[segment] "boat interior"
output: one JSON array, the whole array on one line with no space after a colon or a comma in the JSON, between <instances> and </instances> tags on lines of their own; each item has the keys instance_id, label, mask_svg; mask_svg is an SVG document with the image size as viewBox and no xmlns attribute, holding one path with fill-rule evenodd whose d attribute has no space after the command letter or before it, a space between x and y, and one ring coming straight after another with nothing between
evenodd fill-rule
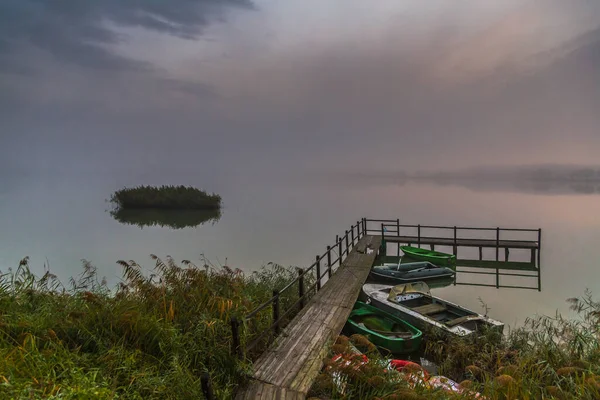
<instances>
[{"instance_id":1,"label":"boat interior","mask_svg":"<svg viewBox=\"0 0 600 400\"><path fill-rule=\"evenodd\" d=\"M477 313L467 311L456 307L450 304L437 300L429 295L422 293L411 292L413 293L401 294L388 299L390 301L404 306L420 314L443 324L450 328L459 325L463 328L471 330L476 330L481 324L485 323ZM390 289L383 291L390 294Z\"/></svg>"}]
</instances>

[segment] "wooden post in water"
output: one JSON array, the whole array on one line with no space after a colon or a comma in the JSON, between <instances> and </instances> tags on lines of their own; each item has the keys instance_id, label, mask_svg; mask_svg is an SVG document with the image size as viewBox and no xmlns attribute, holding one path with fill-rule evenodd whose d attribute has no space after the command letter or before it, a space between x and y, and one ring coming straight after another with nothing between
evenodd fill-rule
<instances>
[{"instance_id":1,"label":"wooden post in water","mask_svg":"<svg viewBox=\"0 0 600 400\"><path fill-rule=\"evenodd\" d=\"M280 331L279 321L280 312L279 295L279 291L277 290L273 290L273 297L274 297L272 305L273 309L273 313L274 329L275 334L278 335Z\"/></svg>"},{"instance_id":2,"label":"wooden post in water","mask_svg":"<svg viewBox=\"0 0 600 400\"><path fill-rule=\"evenodd\" d=\"M208 372L206 372L201 374L201 388L203 393L206 400L213 400L215 399L211 381Z\"/></svg>"},{"instance_id":3,"label":"wooden post in water","mask_svg":"<svg viewBox=\"0 0 600 400\"><path fill-rule=\"evenodd\" d=\"M456 258L457 256L457 228L455 225L453 228L453 242L454 240L453 247L453 254Z\"/></svg>"},{"instance_id":4,"label":"wooden post in water","mask_svg":"<svg viewBox=\"0 0 600 400\"><path fill-rule=\"evenodd\" d=\"M327 260L328 274L328 278L330 279L332 275L332 271L331 254L331 247L329 246L327 246Z\"/></svg>"},{"instance_id":5,"label":"wooden post in water","mask_svg":"<svg viewBox=\"0 0 600 400\"><path fill-rule=\"evenodd\" d=\"M397 225L397 235L399 238L400 234L400 221L398 217L396 221ZM397 243L397 255L399 258L400 254L400 243Z\"/></svg>"},{"instance_id":6,"label":"wooden post in water","mask_svg":"<svg viewBox=\"0 0 600 400\"><path fill-rule=\"evenodd\" d=\"M316 283L317 289L318 292L321 288L321 271L320 258L317 254L316 259L316 265L317 281Z\"/></svg>"},{"instance_id":7,"label":"wooden post in water","mask_svg":"<svg viewBox=\"0 0 600 400\"><path fill-rule=\"evenodd\" d=\"M538 291L541 291L541 232L542 232L541 228L539 228L538 233L538 245L537 254L538 284Z\"/></svg>"},{"instance_id":8,"label":"wooden post in water","mask_svg":"<svg viewBox=\"0 0 600 400\"><path fill-rule=\"evenodd\" d=\"M299 298L300 304L299 302L300 309L303 309L305 304L304 295L305 291L304 278L304 270L300 268L297 268L298 276L298 280L299 286L298 290Z\"/></svg>"},{"instance_id":9,"label":"wooden post in water","mask_svg":"<svg viewBox=\"0 0 600 400\"><path fill-rule=\"evenodd\" d=\"M499 261L499 243L500 233L500 229L498 226L496 229L496 261Z\"/></svg>"},{"instance_id":10,"label":"wooden post in water","mask_svg":"<svg viewBox=\"0 0 600 400\"><path fill-rule=\"evenodd\" d=\"M239 323L238 319L234 316L235 317L231 317L230 321L232 333L232 354L236 356L241 359L243 356L241 349L239 330Z\"/></svg>"}]
</instances>

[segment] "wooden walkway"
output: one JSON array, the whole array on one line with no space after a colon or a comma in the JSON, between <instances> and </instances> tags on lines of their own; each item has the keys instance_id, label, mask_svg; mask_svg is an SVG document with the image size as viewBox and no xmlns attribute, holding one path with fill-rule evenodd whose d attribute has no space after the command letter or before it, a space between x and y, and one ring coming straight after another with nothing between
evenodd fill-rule
<instances>
[{"instance_id":1,"label":"wooden walkway","mask_svg":"<svg viewBox=\"0 0 600 400\"><path fill-rule=\"evenodd\" d=\"M320 371L330 346L340 333L367 278L381 244L381 236L366 236L362 237L343 262L342 265L284 330L271 346L254 364L254 371L249 385L238 393L235 400L256 399L298 400L304 399L314 380ZM367 247L374 249L370 254L366 254Z\"/></svg>"}]
</instances>

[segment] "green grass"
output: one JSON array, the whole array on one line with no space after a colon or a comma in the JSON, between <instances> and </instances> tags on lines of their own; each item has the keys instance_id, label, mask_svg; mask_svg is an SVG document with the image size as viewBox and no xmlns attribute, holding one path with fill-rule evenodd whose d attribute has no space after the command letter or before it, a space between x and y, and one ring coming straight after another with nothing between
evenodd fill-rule
<instances>
[{"instance_id":1,"label":"green grass","mask_svg":"<svg viewBox=\"0 0 600 400\"><path fill-rule=\"evenodd\" d=\"M141 186L133 188L125 188L115 192L111 197L110 201L113 203L117 210L142 209L146 209L150 208L157 209L184 210L204 210L219 209L221 206L221 197L216 194L210 194L202 190L196 188L183 186L163 186L159 187L147 186Z\"/></svg>"},{"instance_id":2,"label":"green grass","mask_svg":"<svg viewBox=\"0 0 600 400\"><path fill-rule=\"evenodd\" d=\"M582 298L568 300L578 317L567 319L558 314L553 317L543 316L528 319L524 327L511 331L507 336L501 336L492 331L466 338L451 338L426 332L425 357L438 365L438 374L460 383L462 387L477 391L489 400L528 399L556 399L591 400L600 398L600 303L594 301L587 290ZM395 371L383 372L382 364L387 356L379 353L363 336L351 338L355 344L361 344L361 350L367 352L371 365L342 367L333 365L321 373L310 392L313 397L325 399L473 399L468 395L452 394L420 385L411 389ZM340 337L337 344L333 346L331 354L348 354L347 338ZM340 386L335 384L334 371L345 377L347 384L344 393L340 393Z\"/></svg>"},{"instance_id":3,"label":"green grass","mask_svg":"<svg viewBox=\"0 0 600 400\"><path fill-rule=\"evenodd\" d=\"M83 273L65 285L49 272L39 277L30 272L26 257L16 269L0 276L0 398L103 399L203 399L200 383L202 373L209 372L218 399L229 399L237 385L244 381L252 359L265 347L266 340L242 361L231 355L230 317L235 316L240 319L257 306L270 298L274 288L281 288L298 275L295 270L271 264L250 275L226 267L196 266L185 260L180 267L169 257L164 261L153 255L155 267L146 273L135 261L119 261L123 269L123 281L115 288L109 288L98 276L95 267L85 261ZM270 306L249 326L242 327L242 341L247 342L271 323ZM297 290L289 290L281 299L283 311L297 300Z\"/></svg>"}]
</instances>

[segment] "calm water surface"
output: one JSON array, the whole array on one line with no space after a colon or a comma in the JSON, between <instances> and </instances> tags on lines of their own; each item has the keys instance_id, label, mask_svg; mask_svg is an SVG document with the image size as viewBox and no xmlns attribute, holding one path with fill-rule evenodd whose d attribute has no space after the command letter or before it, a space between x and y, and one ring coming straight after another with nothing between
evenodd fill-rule
<instances>
[{"instance_id":1,"label":"calm water surface","mask_svg":"<svg viewBox=\"0 0 600 400\"><path fill-rule=\"evenodd\" d=\"M112 284L118 282L121 270L116 261L122 259L136 261L149 269L153 266L150 253L163 257L170 255L177 261L188 259L199 262L203 254L215 264L222 263L250 272L269 262L287 265L308 266L334 238L363 216L373 218L399 218L407 224L460 225L465 226L543 228L542 271L542 290L502 289L468 286L451 286L433 290L437 295L477 311L482 311L480 299L490 307L489 315L511 326L519 326L528 315L541 314L568 313L567 298L581 295L587 287L594 293L600 293L600 273L597 246L600 241L600 205L598 196L562 190L556 194L508 187L466 187L457 185L375 182L368 179L322 180L305 177L301 179L265 179L258 183L232 177L176 176L184 183L202 187L206 185L223 196L225 205L221 219L194 226L186 226L186 216L175 217L176 230L163 221L156 226L146 226L142 223L122 223L112 218L106 200L113 191L126 185L174 183L172 177L142 183L132 178L110 178L98 176L63 179L59 177L27 177L0 192L0 270L17 266L21 257L30 256L34 271L42 273L45 262L64 281L81 270L81 258L91 261ZM458 280L462 282L494 283L494 277L459 274ZM533 278L513 278L503 282L523 286L537 285ZM193 224L203 222L203 216L192 216Z\"/></svg>"}]
</instances>

